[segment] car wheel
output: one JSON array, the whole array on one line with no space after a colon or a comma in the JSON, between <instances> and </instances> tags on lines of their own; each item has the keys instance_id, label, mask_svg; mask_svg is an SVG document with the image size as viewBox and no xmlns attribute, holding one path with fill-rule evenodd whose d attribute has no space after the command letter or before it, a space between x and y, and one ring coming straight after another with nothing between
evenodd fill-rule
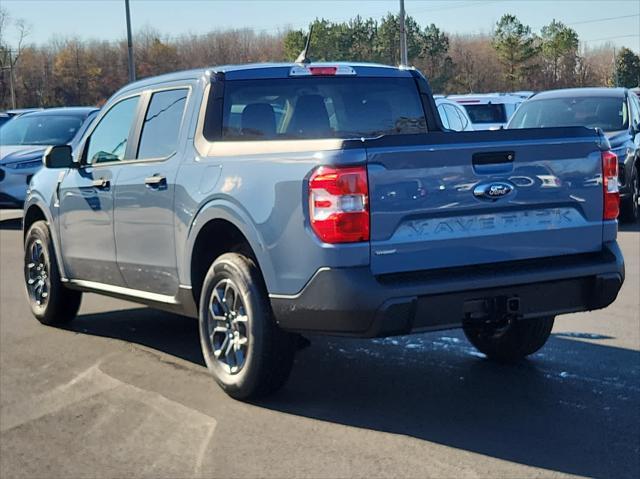
<instances>
[{"instance_id":1,"label":"car wheel","mask_svg":"<svg viewBox=\"0 0 640 479\"><path fill-rule=\"evenodd\" d=\"M635 222L640 221L640 179L637 168L633 166L630 181L630 194L628 199L621 205L622 207L621 215L623 220L629 222Z\"/></svg>"},{"instance_id":2,"label":"car wheel","mask_svg":"<svg viewBox=\"0 0 640 479\"><path fill-rule=\"evenodd\" d=\"M214 378L226 393L237 399L251 399L268 395L284 385L292 368L296 346L296 337L279 329L275 322L266 290L259 271L254 262L245 256L235 253L228 253L219 257L211 266L204 281L199 308L199 328L202 351L208 368Z\"/></svg>"},{"instance_id":3,"label":"car wheel","mask_svg":"<svg viewBox=\"0 0 640 479\"><path fill-rule=\"evenodd\" d=\"M463 328L465 335L474 347L491 359L502 362L515 362L538 351L548 340L554 324L554 317L545 317L537 319L510 319L498 324L493 323L487 324L470 321L464 323Z\"/></svg>"},{"instance_id":4,"label":"car wheel","mask_svg":"<svg viewBox=\"0 0 640 479\"><path fill-rule=\"evenodd\" d=\"M81 292L67 289L61 281L49 229L45 221L37 221L29 229L26 235L25 242L24 270L25 282L30 306L33 314L42 324L51 325L64 324L75 318L80 307L82 296Z\"/></svg>"}]
</instances>

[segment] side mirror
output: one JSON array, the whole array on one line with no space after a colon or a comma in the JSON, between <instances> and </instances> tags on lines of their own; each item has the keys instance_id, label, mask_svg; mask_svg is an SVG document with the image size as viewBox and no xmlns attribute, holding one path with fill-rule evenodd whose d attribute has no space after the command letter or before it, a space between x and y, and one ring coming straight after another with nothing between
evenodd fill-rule
<instances>
[{"instance_id":1,"label":"side mirror","mask_svg":"<svg viewBox=\"0 0 640 479\"><path fill-rule=\"evenodd\" d=\"M43 162L45 167L50 168L71 168L75 166L72 155L72 148L68 145L58 145L47 148L43 156Z\"/></svg>"}]
</instances>

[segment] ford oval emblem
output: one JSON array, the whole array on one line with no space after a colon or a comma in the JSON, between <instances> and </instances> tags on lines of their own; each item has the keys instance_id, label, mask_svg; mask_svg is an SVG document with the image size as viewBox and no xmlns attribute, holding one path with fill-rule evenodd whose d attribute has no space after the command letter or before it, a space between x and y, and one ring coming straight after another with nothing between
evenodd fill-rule
<instances>
[{"instance_id":1,"label":"ford oval emblem","mask_svg":"<svg viewBox=\"0 0 640 479\"><path fill-rule=\"evenodd\" d=\"M494 182L490 183L481 183L474 188L473 193L476 198L487 200L495 201L510 194L514 190L514 186L510 183L506 182Z\"/></svg>"}]
</instances>

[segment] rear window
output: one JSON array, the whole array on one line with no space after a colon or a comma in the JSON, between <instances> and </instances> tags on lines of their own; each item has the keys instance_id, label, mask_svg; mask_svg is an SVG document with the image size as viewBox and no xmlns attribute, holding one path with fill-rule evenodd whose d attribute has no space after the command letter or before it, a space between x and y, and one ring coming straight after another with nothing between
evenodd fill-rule
<instances>
[{"instance_id":1,"label":"rear window","mask_svg":"<svg viewBox=\"0 0 640 479\"><path fill-rule=\"evenodd\" d=\"M214 102L210 102L204 134L207 139L240 140L269 140L376 137L383 135L426 133L426 122L420 98L413 78L366 78L312 77L269 80L242 80L226 82L222 110L222 131L210 127L216 116Z\"/></svg>"},{"instance_id":2,"label":"rear window","mask_svg":"<svg viewBox=\"0 0 640 479\"><path fill-rule=\"evenodd\" d=\"M628 116L627 105L623 98L599 97L562 98L534 100L523 103L517 111L510 123L509 128L528 128L574 126L582 126L590 128L600 128L605 131L613 131L626 129L628 124Z\"/></svg>"},{"instance_id":3,"label":"rear window","mask_svg":"<svg viewBox=\"0 0 640 479\"><path fill-rule=\"evenodd\" d=\"M507 118L504 104L496 104L489 103L485 104L463 105L469 116L472 123L482 124L497 123L506 123Z\"/></svg>"}]
</instances>

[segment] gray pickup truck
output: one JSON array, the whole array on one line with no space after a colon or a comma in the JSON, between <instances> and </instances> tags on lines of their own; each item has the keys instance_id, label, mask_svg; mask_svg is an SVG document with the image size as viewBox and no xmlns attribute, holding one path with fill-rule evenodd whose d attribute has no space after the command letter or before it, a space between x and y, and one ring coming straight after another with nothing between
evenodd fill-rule
<instances>
[{"instance_id":1,"label":"gray pickup truck","mask_svg":"<svg viewBox=\"0 0 640 479\"><path fill-rule=\"evenodd\" d=\"M181 72L129 84L110 99L73 151L69 146L53 146L44 155L45 166L31 181L24 209L25 277L32 312L44 324L61 324L76 317L83 292L95 292L198 318L203 356L217 383L234 398L249 398L267 394L284 385L304 332L374 337L462 327L472 344L491 359L513 362L538 350L548 340L556 314L604 308L615 300L624 279L624 262L616 241L619 202L617 160L601 131L579 127L451 133L442 127L427 80L416 70L365 64L327 63L230 66Z\"/></svg>"}]
</instances>

